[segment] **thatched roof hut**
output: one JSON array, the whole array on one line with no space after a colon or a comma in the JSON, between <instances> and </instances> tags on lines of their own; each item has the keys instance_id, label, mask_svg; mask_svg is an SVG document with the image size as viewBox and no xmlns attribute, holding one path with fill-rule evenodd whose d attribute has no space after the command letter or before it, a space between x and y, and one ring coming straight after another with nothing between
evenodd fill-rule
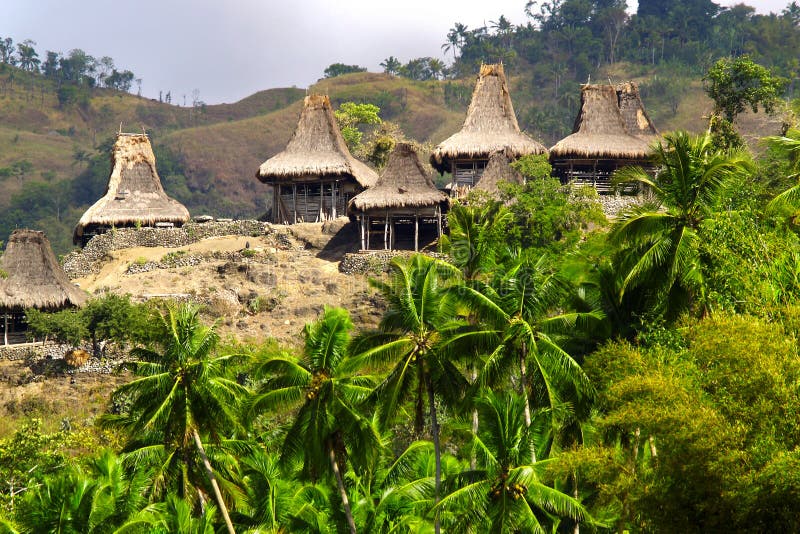
<instances>
[{"instance_id":1,"label":"thatched roof hut","mask_svg":"<svg viewBox=\"0 0 800 534\"><path fill-rule=\"evenodd\" d=\"M519 171L510 166L510 160L505 151L497 151L490 156L489 161L483 173L473 188L473 190L484 191L495 196L499 194L498 182L507 182L517 184L524 184L524 178Z\"/></svg>"},{"instance_id":2,"label":"thatched roof hut","mask_svg":"<svg viewBox=\"0 0 800 534\"><path fill-rule=\"evenodd\" d=\"M56 260L48 239L43 232L24 229L19 229L12 232L4 254L0 258L0 267L7 277L0 279L0 310L11 311L19 311L29 308L56 310L72 306L82 306L85 302L88 296L72 283Z\"/></svg>"},{"instance_id":3,"label":"thatched roof hut","mask_svg":"<svg viewBox=\"0 0 800 534\"><path fill-rule=\"evenodd\" d=\"M375 185L353 197L348 206L349 213L358 216L361 224L361 236L362 250L370 249L370 234L383 233L383 249L394 249L396 241L396 225L409 229L413 222L413 246L415 251L419 249L420 224L435 228L437 236L441 234L442 210L448 204L448 197L436 188L430 177L430 171L421 161L418 154L410 143L398 143L390 155L387 163ZM379 230L374 229L376 223Z\"/></svg>"},{"instance_id":4,"label":"thatched roof hut","mask_svg":"<svg viewBox=\"0 0 800 534\"><path fill-rule=\"evenodd\" d=\"M502 63L492 65L482 65L462 129L438 145L431 154L431 164L440 172L452 171L452 162L459 160L480 159L487 160L490 154L498 150L507 150L510 157L515 158L530 154L540 154L548 152L544 146L520 131L510 96Z\"/></svg>"},{"instance_id":5,"label":"thatched roof hut","mask_svg":"<svg viewBox=\"0 0 800 534\"><path fill-rule=\"evenodd\" d=\"M387 163L376 184L372 187L355 196L349 203L349 212L354 213L388 209L432 207L447 201L447 196L436 188L429 176L428 171L420 160L419 156L410 143L398 143L389 157Z\"/></svg>"},{"instance_id":6,"label":"thatched roof hut","mask_svg":"<svg viewBox=\"0 0 800 534\"><path fill-rule=\"evenodd\" d=\"M623 83L617 84L616 89L618 104L627 132L635 136L643 138L648 143L652 142L659 134L648 115L641 99L638 86L635 82L630 81Z\"/></svg>"},{"instance_id":7,"label":"thatched roof hut","mask_svg":"<svg viewBox=\"0 0 800 534\"><path fill-rule=\"evenodd\" d=\"M651 152L647 142L627 132L617 99L617 93L614 86L586 84L581 86L581 106L573 129L573 133L560 141L549 150L552 159L570 158L591 159L640 160L647 159Z\"/></svg>"},{"instance_id":8,"label":"thatched roof hut","mask_svg":"<svg viewBox=\"0 0 800 534\"><path fill-rule=\"evenodd\" d=\"M85 241L84 234L92 230L136 225L153 226L159 223L169 223L181 225L189 220L189 211L180 203L166 195L156 169L155 157L148 136L144 134L119 133L111 153L111 171L105 195L86 211L74 229L73 242Z\"/></svg>"},{"instance_id":9,"label":"thatched roof hut","mask_svg":"<svg viewBox=\"0 0 800 534\"><path fill-rule=\"evenodd\" d=\"M295 132L283 151L265 161L259 168L256 174L257 178L265 183L290 182L295 178L314 176L352 177L364 188L372 186L377 180L377 173L351 155L343 138L335 119L329 97L325 95L310 95L305 98L304 105Z\"/></svg>"}]
</instances>

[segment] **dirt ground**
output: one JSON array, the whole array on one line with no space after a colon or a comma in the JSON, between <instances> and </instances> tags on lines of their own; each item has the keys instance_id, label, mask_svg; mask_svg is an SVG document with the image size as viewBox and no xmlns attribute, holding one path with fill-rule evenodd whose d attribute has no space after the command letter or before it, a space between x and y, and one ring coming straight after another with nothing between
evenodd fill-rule
<instances>
[{"instance_id":1,"label":"dirt ground","mask_svg":"<svg viewBox=\"0 0 800 534\"><path fill-rule=\"evenodd\" d=\"M190 299L206 304L208 319L219 319L220 334L243 340L259 341L272 337L287 343L299 342L302 326L317 318L325 305L340 306L349 310L357 327L375 326L382 312L382 305L374 290L370 289L366 275L344 275L338 271L338 262L343 252L352 249L352 243L345 242L335 247L329 246L334 239L343 239L323 232L321 224L309 223L275 230L289 235L290 246L276 247L273 236L255 237L234 236L211 238L181 248L143 247L112 251L99 273L74 280L79 286L93 294L104 291L130 295L139 300L163 296L186 296ZM134 274L125 273L129 266L136 263L159 262L167 254L203 257L199 265L160 269ZM229 253L243 252L249 248L251 257L213 258Z\"/></svg>"},{"instance_id":2,"label":"dirt ground","mask_svg":"<svg viewBox=\"0 0 800 534\"><path fill-rule=\"evenodd\" d=\"M209 323L216 321L223 339L258 342L274 337L285 345L300 345L303 325L317 318L325 305L341 306L349 310L357 327L376 326L384 305L363 275L346 275L339 272L338 262L344 252L351 251L355 245L346 232L335 235L324 232L321 224L308 223L285 228L277 227L276 232L289 236L278 244L274 235L255 237L234 236L211 238L181 248L143 247L112 251L98 274L73 280L92 294L107 291L130 295L136 300L175 295L204 304L204 319ZM66 425L76 428L91 426L94 419L106 410L113 389L130 380L130 374L70 373L65 369L50 365L47 370L28 361L0 361L0 438L6 437L30 416L42 418L45 432L53 432ZM154 269L148 272L128 274L129 266L164 261L167 255L194 258L198 265Z\"/></svg>"}]
</instances>

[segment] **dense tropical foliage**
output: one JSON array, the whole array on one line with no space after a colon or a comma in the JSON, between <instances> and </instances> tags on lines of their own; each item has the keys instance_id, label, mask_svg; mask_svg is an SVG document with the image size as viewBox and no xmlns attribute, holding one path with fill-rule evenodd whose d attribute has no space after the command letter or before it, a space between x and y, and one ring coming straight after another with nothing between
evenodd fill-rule
<instances>
[{"instance_id":1,"label":"dense tropical foliage","mask_svg":"<svg viewBox=\"0 0 800 534\"><path fill-rule=\"evenodd\" d=\"M796 391L800 378L800 136L796 124L766 141L757 156L716 132L694 136L684 132L666 133L655 150L652 172L632 166L616 173L617 184L641 186L643 197L606 221L596 192L561 186L543 157L522 158L514 164L528 179L525 185L503 184L500 200L474 194L451 208L438 255L397 256L372 285L386 307L375 329L356 330L346 309L327 307L302 330L300 346L220 342L215 325L205 325L202 310L191 306L135 305L128 298L109 295L93 299L85 309L55 313L27 312L32 333L72 343L91 342L100 357L107 341L128 352L131 381L116 390L96 428L46 433L35 418L0 443L0 532L144 532L149 533L276 532L790 532L800 530L800 401ZM784 73L796 67L796 46L789 59L800 11L794 2L780 15L757 17L745 5L723 10L709 0L640 1L636 16L627 17L623 2L565 0L527 3L531 24L515 28L502 16L490 24L495 33L456 24L442 49L454 57L453 73L491 57L512 61L544 54L555 72L546 73L558 98L560 76L586 74L595 63L620 59L681 64L695 61L710 42L727 54L748 51L760 58L760 39L787 37L773 63ZM403 66L393 55L383 63L388 73L437 78L444 74L430 58ZM718 111L731 120L743 105L765 105L760 95L733 95L717 85ZM378 115L367 103L345 107L352 130ZM39 69L32 43L24 43L25 69ZM328 74L332 77L360 67L336 63ZM87 178L102 176L99 161L90 163ZM709 79L725 83L726 62Z\"/></svg>"}]
</instances>

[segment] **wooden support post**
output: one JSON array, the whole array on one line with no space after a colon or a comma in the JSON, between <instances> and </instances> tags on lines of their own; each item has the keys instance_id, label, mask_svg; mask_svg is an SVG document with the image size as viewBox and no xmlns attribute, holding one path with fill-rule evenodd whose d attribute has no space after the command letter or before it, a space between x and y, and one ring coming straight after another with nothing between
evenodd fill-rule
<instances>
[{"instance_id":1,"label":"wooden support post","mask_svg":"<svg viewBox=\"0 0 800 534\"><path fill-rule=\"evenodd\" d=\"M365 216L363 215L359 217L360 226L361 232L361 250L366 250L365 243L366 245L365 238Z\"/></svg>"},{"instance_id":2,"label":"wooden support post","mask_svg":"<svg viewBox=\"0 0 800 534\"><path fill-rule=\"evenodd\" d=\"M4 315L4 344L8 346L8 314L7 311Z\"/></svg>"},{"instance_id":3,"label":"wooden support post","mask_svg":"<svg viewBox=\"0 0 800 534\"><path fill-rule=\"evenodd\" d=\"M273 205L272 212L273 222L277 224L279 221L280 214L279 213L279 204L278 200L280 196L280 185L273 185Z\"/></svg>"},{"instance_id":4,"label":"wooden support post","mask_svg":"<svg viewBox=\"0 0 800 534\"><path fill-rule=\"evenodd\" d=\"M332 182L331 186L332 190L331 195L331 219L335 219L337 217L336 204L336 182Z\"/></svg>"},{"instance_id":5,"label":"wooden support post","mask_svg":"<svg viewBox=\"0 0 800 534\"><path fill-rule=\"evenodd\" d=\"M296 184L292 184L293 198L293 224L298 222L297 221L297 186Z\"/></svg>"},{"instance_id":6,"label":"wooden support post","mask_svg":"<svg viewBox=\"0 0 800 534\"><path fill-rule=\"evenodd\" d=\"M389 229L389 217L388 212L387 210L385 218L384 233L384 249L387 250L389 249L388 235Z\"/></svg>"},{"instance_id":7,"label":"wooden support post","mask_svg":"<svg viewBox=\"0 0 800 534\"><path fill-rule=\"evenodd\" d=\"M371 219L369 215L365 215L366 221L366 249L368 250L370 249L370 245L371 223Z\"/></svg>"},{"instance_id":8,"label":"wooden support post","mask_svg":"<svg viewBox=\"0 0 800 534\"><path fill-rule=\"evenodd\" d=\"M414 249L417 253L419 249L419 218L418 211L415 210L414 223L415 223L414 234Z\"/></svg>"},{"instance_id":9,"label":"wooden support post","mask_svg":"<svg viewBox=\"0 0 800 534\"><path fill-rule=\"evenodd\" d=\"M394 250L396 249L395 240L395 219L392 215L392 217L390 221L390 250Z\"/></svg>"},{"instance_id":10,"label":"wooden support post","mask_svg":"<svg viewBox=\"0 0 800 534\"><path fill-rule=\"evenodd\" d=\"M436 210L437 222L437 233L438 233L437 237L441 237L442 233L442 219L441 206L437 206Z\"/></svg>"}]
</instances>

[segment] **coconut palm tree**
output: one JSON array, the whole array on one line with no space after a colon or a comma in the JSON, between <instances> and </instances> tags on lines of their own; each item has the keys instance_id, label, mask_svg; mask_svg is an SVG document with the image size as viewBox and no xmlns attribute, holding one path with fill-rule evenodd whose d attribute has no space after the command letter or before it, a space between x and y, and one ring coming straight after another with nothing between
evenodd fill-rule
<instances>
[{"instance_id":1,"label":"coconut palm tree","mask_svg":"<svg viewBox=\"0 0 800 534\"><path fill-rule=\"evenodd\" d=\"M459 315L459 304L452 284L461 279L458 268L446 262L418 254L407 259L396 257L392 262L389 282L370 281L380 291L389 305L377 331L362 335L358 340L354 365L372 368L390 367L389 371L373 393L372 398L377 401L380 420L388 424L396 418L404 401L414 399L415 409L415 432L422 432L424 407L427 401L430 422L430 433L434 446L436 463L435 476L435 499L438 503L441 478L441 454L438 419L435 399L437 394L450 405L458 405L467 387L467 381L455 363L456 358L472 352L471 348L483 345L493 335L475 328ZM439 525L438 518L435 526L438 533Z\"/></svg>"},{"instance_id":2,"label":"coconut palm tree","mask_svg":"<svg viewBox=\"0 0 800 534\"><path fill-rule=\"evenodd\" d=\"M766 138L769 147L787 159L789 163L789 172L791 173L788 178L796 180L800 179L800 128L790 128L784 136L775 136ZM779 207L788 206L797 209L800 198L800 182L775 197L768 205L768 210L773 210Z\"/></svg>"},{"instance_id":3,"label":"coconut palm tree","mask_svg":"<svg viewBox=\"0 0 800 534\"><path fill-rule=\"evenodd\" d=\"M740 150L727 152L714 149L710 135L691 136L684 131L665 135L664 142L657 144L654 162L659 169L654 178L640 167L626 167L616 172L615 181L620 184L635 183L646 187L653 200L624 211L613 226L608 239L616 251L615 262L622 275L620 297L629 290L639 289L648 292L655 308L669 317L695 304L705 313L706 285L702 260L699 251L702 222L714 216L715 210L723 208L724 197L738 182L751 174L753 166L748 155Z\"/></svg>"},{"instance_id":4,"label":"coconut palm tree","mask_svg":"<svg viewBox=\"0 0 800 534\"><path fill-rule=\"evenodd\" d=\"M440 250L452 257L452 263L460 268L466 281L485 277L495 268L503 246L502 235L511 218L511 214L500 202L489 200L481 204L453 204L448 215L449 235L443 235L440 239Z\"/></svg>"},{"instance_id":5,"label":"coconut palm tree","mask_svg":"<svg viewBox=\"0 0 800 534\"><path fill-rule=\"evenodd\" d=\"M243 359L238 355L216 355L214 349L219 339L214 326L206 327L200 321L198 308L186 305L176 309L170 308L167 314L161 317L167 334L159 343L161 350L137 348L131 354L137 359L129 364L137 378L116 390L115 395L128 396L130 405L125 414L102 416L101 425L119 428L127 433L128 440L124 448L136 465L156 459L162 462L157 475L165 486L173 479L179 498L189 498L198 484L203 485L196 468L202 463L229 532L234 532L216 477L206 453L200 434L208 436L212 443L221 443L223 436L243 432L238 416L239 404L248 391L231 376L232 368Z\"/></svg>"},{"instance_id":6,"label":"coconut palm tree","mask_svg":"<svg viewBox=\"0 0 800 534\"><path fill-rule=\"evenodd\" d=\"M348 356L349 334L353 326L346 309L326 307L320 319L304 328L305 350L301 358L284 355L270 358L259 367L257 375L270 377L258 391L252 402L251 411L255 413L263 410L286 409L299 405L299 409L282 443L281 460L286 466L297 459L302 459L304 476L314 481L323 473L333 473L350 532L357 532L343 478L348 453L357 460L372 459L382 446L381 440L371 421L358 412L356 405L366 398L374 385L372 378L345 371L343 365Z\"/></svg>"},{"instance_id":7,"label":"coconut palm tree","mask_svg":"<svg viewBox=\"0 0 800 534\"><path fill-rule=\"evenodd\" d=\"M478 387L502 387L514 375L524 402L524 415L527 426L532 424L532 412L536 409L545 410L551 420L550 431L555 432L562 421L565 408L572 411L586 407L593 396L593 389L579 364L560 346L557 335L566 334L575 335L579 330L588 328L603 319L600 311L565 311L570 298L570 285L550 269L546 255L533 259L523 255L505 268L496 270L496 274L488 283L477 281L459 288L460 297L471 306L481 320L489 323L499 334L494 350L485 358L476 383ZM535 449L531 461L536 462Z\"/></svg>"},{"instance_id":8,"label":"coconut palm tree","mask_svg":"<svg viewBox=\"0 0 800 534\"><path fill-rule=\"evenodd\" d=\"M187 501L171 493L165 500L150 507L148 513L153 525L147 530L148 534L215 534L215 523L216 509L210 505L205 506L203 512L197 517L193 515L191 506Z\"/></svg>"},{"instance_id":9,"label":"coconut palm tree","mask_svg":"<svg viewBox=\"0 0 800 534\"><path fill-rule=\"evenodd\" d=\"M291 507L291 496L295 491L295 482L284 478L278 457L257 446L249 451L247 456L241 458L239 462L242 474L241 486L244 493L243 497L237 501L237 510L232 515L235 523L260 533L278 533L287 523Z\"/></svg>"},{"instance_id":10,"label":"coconut palm tree","mask_svg":"<svg viewBox=\"0 0 800 534\"><path fill-rule=\"evenodd\" d=\"M523 532L542 533L552 530L544 519L567 517L577 521L590 521L589 514L578 501L543 483L540 478L543 469L550 460L539 461L534 465L530 463L531 452L534 447L535 434L532 427L525 423L525 401L515 394L486 391L477 402L480 415L480 427L472 442L479 460L479 467L448 480L448 487L453 487L436 507L453 512L452 522L447 527L447 532L483 532L510 533Z\"/></svg>"},{"instance_id":11,"label":"coconut palm tree","mask_svg":"<svg viewBox=\"0 0 800 534\"><path fill-rule=\"evenodd\" d=\"M86 469L73 466L47 477L25 494L15 510L16 528L7 530L22 533L73 533L100 534L126 531L130 532L143 531L154 524L147 510L147 493L151 473L144 470L126 474L121 458L106 450L98 457L90 461Z\"/></svg>"}]
</instances>

